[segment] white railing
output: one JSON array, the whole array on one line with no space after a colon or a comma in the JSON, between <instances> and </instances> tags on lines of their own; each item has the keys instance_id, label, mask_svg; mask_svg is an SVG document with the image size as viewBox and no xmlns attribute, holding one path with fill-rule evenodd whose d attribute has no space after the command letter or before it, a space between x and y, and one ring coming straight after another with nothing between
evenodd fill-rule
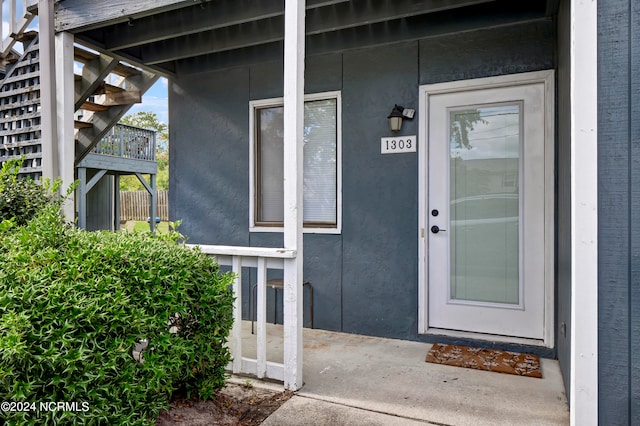
<instances>
[{"instance_id":1,"label":"white railing","mask_svg":"<svg viewBox=\"0 0 640 426\"><path fill-rule=\"evenodd\" d=\"M36 15L28 10L32 7L37 6L39 0L22 0L18 2L17 0L2 0L0 11L0 18L2 22L8 22L8 32L2 31L2 57L8 55L16 42L16 36L22 33L34 19ZM9 16L5 16L2 12L5 8L6 4ZM20 8L17 7L21 4Z\"/></svg>"},{"instance_id":2,"label":"white railing","mask_svg":"<svg viewBox=\"0 0 640 426\"><path fill-rule=\"evenodd\" d=\"M218 264L232 267L234 275L233 290L235 298L233 309L234 323L231 333L230 349L233 358L231 369L234 374L247 374L254 375L260 379L266 378L283 381L285 376L285 369L295 369L296 365L289 365L267 361L266 317L266 293L267 269L284 269L284 259L292 259L296 257L296 251L292 250L277 248L243 247L207 245L189 245L193 247L199 247L202 252L215 257ZM242 357L242 267L257 268L256 327L256 359ZM287 347L287 339L295 339L297 336L289 336L285 333L283 346Z\"/></svg>"}]
</instances>

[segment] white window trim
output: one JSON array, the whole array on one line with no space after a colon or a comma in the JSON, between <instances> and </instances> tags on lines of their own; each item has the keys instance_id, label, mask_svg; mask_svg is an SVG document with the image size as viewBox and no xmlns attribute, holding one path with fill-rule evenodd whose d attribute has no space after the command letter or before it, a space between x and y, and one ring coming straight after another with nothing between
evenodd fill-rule
<instances>
[{"instance_id":1,"label":"white window trim","mask_svg":"<svg viewBox=\"0 0 640 426\"><path fill-rule=\"evenodd\" d=\"M310 101L332 99L336 99L336 126L337 131L336 146L336 160L337 158L336 183L336 223L335 227L303 227L303 233L328 234L341 234L342 224L342 112L341 91L331 91L305 95L305 102ZM256 143L255 136L255 110L258 108L277 107L283 105L284 97L273 98L249 101L249 182L249 232L272 232L283 233L284 227L262 226L256 226L255 207L255 167L256 163L255 152Z\"/></svg>"}]
</instances>

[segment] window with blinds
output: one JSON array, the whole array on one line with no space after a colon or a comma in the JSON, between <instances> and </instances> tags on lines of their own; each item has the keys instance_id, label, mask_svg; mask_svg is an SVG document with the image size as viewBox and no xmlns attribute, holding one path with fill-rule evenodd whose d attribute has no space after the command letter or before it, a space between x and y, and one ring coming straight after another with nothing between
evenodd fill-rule
<instances>
[{"instance_id":1,"label":"window with blinds","mask_svg":"<svg viewBox=\"0 0 640 426\"><path fill-rule=\"evenodd\" d=\"M304 214L304 227L309 228L336 228L338 224L339 184L339 97L335 95L321 98L316 95L311 99L306 99L304 106L303 156L304 168ZM253 177L254 211L253 224L257 227L282 226L283 218L283 105L272 100L252 103L254 138L254 170Z\"/></svg>"}]
</instances>

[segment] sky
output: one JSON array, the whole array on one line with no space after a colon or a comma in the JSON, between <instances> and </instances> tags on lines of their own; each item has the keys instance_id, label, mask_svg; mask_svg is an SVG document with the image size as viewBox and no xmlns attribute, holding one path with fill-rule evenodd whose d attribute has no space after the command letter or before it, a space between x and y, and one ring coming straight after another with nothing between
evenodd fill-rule
<instances>
[{"instance_id":1,"label":"sky","mask_svg":"<svg viewBox=\"0 0 640 426\"><path fill-rule=\"evenodd\" d=\"M134 104L128 112L127 114L133 114L140 111L151 112L155 113L160 121L168 125L168 82L166 78L162 77L142 96L142 103Z\"/></svg>"}]
</instances>

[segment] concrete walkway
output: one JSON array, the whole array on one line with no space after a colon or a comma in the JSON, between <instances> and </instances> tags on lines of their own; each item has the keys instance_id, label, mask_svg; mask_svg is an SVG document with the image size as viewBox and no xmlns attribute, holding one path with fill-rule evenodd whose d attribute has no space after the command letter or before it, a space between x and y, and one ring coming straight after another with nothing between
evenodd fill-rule
<instances>
[{"instance_id":1,"label":"concrete walkway","mask_svg":"<svg viewBox=\"0 0 640 426\"><path fill-rule=\"evenodd\" d=\"M532 378L426 363L424 360L430 344L304 329L304 387L262 424L267 425L401 425L428 424L451 425L569 425L569 413L558 362L542 358L543 379ZM282 362L282 327L268 324L269 361ZM243 329L243 355L255 356L255 336L251 335L248 322Z\"/></svg>"}]
</instances>

